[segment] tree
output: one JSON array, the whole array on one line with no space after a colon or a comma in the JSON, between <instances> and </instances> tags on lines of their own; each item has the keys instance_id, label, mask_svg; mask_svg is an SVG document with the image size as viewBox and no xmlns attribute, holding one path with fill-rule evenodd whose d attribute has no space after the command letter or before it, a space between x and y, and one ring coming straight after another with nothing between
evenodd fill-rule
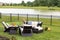
<instances>
[{"instance_id":1,"label":"tree","mask_svg":"<svg viewBox=\"0 0 60 40\"><path fill-rule=\"evenodd\" d=\"M47 0L40 0L39 2L41 3L38 5L42 6L46 6L47 4Z\"/></svg>"},{"instance_id":2,"label":"tree","mask_svg":"<svg viewBox=\"0 0 60 40\"><path fill-rule=\"evenodd\" d=\"M12 6L12 3L9 5Z\"/></svg>"},{"instance_id":3,"label":"tree","mask_svg":"<svg viewBox=\"0 0 60 40\"><path fill-rule=\"evenodd\" d=\"M60 7L60 0L58 0L58 5L56 6Z\"/></svg>"},{"instance_id":4,"label":"tree","mask_svg":"<svg viewBox=\"0 0 60 40\"><path fill-rule=\"evenodd\" d=\"M22 1L21 5L26 6L26 5L24 1Z\"/></svg>"},{"instance_id":5,"label":"tree","mask_svg":"<svg viewBox=\"0 0 60 40\"><path fill-rule=\"evenodd\" d=\"M3 6L5 6L4 2L2 5Z\"/></svg>"},{"instance_id":6,"label":"tree","mask_svg":"<svg viewBox=\"0 0 60 40\"><path fill-rule=\"evenodd\" d=\"M19 6L22 4L19 4L21 3L17 4Z\"/></svg>"},{"instance_id":7,"label":"tree","mask_svg":"<svg viewBox=\"0 0 60 40\"><path fill-rule=\"evenodd\" d=\"M46 6L47 4L47 0L35 0L33 4L35 6Z\"/></svg>"},{"instance_id":8,"label":"tree","mask_svg":"<svg viewBox=\"0 0 60 40\"><path fill-rule=\"evenodd\" d=\"M35 0L33 3L34 6L39 6L39 0Z\"/></svg>"},{"instance_id":9,"label":"tree","mask_svg":"<svg viewBox=\"0 0 60 40\"><path fill-rule=\"evenodd\" d=\"M26 5L29 6L33 6L33 3L29 1L28 1Z\"/></svg>"},{"instance_id":10,"label":"tree","mask_svg":"<svg viewBox=\"0 0 60 40\"><path fill-rule=\"evenodd\" d=\"M47 7L54 6L52 7L56 6L60 7L60 0L35 0L32 2L28 1L26 4L23 0L22 2L18 4L14 3L15 4L10 3L12 4L6 4L11 6L13 6L11 5L16 6L21 6L19 5L26 6L49 6ZM4 3L3 6L5 5Z\"/></svg>"},{"instance_id":11,"label":"tree","mask_svg":"<svg viewBox=\"0 0 60 40\"><path fill-rule=\"evenodd\" d=\"M9 6L8 2L6 5L7 6Z\"/></svg>"}]
</instances>

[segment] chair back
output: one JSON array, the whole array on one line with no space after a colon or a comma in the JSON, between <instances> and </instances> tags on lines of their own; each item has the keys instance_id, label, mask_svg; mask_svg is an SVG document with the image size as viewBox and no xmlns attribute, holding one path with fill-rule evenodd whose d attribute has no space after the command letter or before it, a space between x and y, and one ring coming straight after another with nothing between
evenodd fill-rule
<instances>
[{"instance_id":1,"label":"chair back","mask_svg":"<svg viewBox=\"0 0 60 40\"><path fill-rule=\"evenodd\" d=\"M3 26L6 28L8 28L8 25L4 22L2 22Z\"/></svg>"},{"instance_id":2,"label":"chair back","mask_svg":"<svg viewBox=\"0 0 60 40\"><path fill-rule=\"evenodd\" d=\"M31 33L32 29L32 26L24 26L23 31L23 33Z\"/></svg>"}]
</instances>

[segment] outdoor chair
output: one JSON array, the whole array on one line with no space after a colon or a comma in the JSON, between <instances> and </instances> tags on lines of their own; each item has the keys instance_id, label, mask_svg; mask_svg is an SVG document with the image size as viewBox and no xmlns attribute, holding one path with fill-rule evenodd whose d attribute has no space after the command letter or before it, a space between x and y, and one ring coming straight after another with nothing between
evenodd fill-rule
<instances>
[{"instance_id":1,"label":"outdoor chair","mask_svg":"<svg viewBox=\"0 0 60 40\"><path fill-rule=\"evenodd\" d=\"M24 24L33 25L34 24L38 26L42 27L43 22L31 21L25 21Z\"/></svg>"},{"instance_id":2,"label":"outdoor chair","mask_svg":"<svg viewBox=\"0 0 60 40\"><path fill-rule=\"evenodd\" d=\"M8 24L9 23L2 22L3 25L5 30L4 31L4 32L8 32L10 34L16 34L17 32L18 27L14 27Z\"/></svg>"},{"instance_id":3,"label":"outdoor chair","mask_svg":"<svg viewBox=\"0 0 60 40\"><path fill-rule=\"evenodd\" d=\"M4 32L9 32L9 26L4 22L2 22L2 23L4 27Z\"/></svg>"},{"instance_id":4,"label":"outdoor chair","mask_svg":"<svg viewBox=\"0 0 60 40\"><path fill-rule=\"evenodd\" d=\"M17 34L18 27L9 27L10 31L9 29L9 34Z\"/></svg>"},{"instance_id":5,"label":"outdoor chair","mask_svg":"<svg viewBox=\"0 0 60 40\"><path fill-rule=\"evenodd\" d=\"M39 27L33 27L32 29L33 33L42 33L43 32L43 28L38 26Z\"/></svg>"},{"instance_id":6,"label":"outdoor chair","mask_svg":"<svg viewBox=\"0 0 60 40\"><path fill-rule=\"evenodd\" d=\"M32 29L33 33L39 33L43 32L42 23L43 22L32 21L28 21L28 25L32 25Z\"/></svg>"},{"instance_id":7,"label":"outdoor chair","mask_svg":"<svg viewBox=\"0 0 60 40\"><path fill-rule=\"evenodd\" d=\"M21 34L23 36L32 36L32 26L28 25L23 25L25 26L19 27L19 34Z\"/></svg>"}]
</instances>

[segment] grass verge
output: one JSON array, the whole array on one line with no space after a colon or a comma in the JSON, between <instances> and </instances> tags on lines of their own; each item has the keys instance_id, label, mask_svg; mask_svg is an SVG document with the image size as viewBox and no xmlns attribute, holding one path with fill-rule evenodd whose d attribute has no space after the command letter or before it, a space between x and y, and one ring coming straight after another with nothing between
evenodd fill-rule
<instances>
[{"instance_id":1,"label":"grass verge","mask_svg":"<svg viewBox=\"0 0 60 40\"><path fill-rule=\"evenodd\" d=\"M0 8L13 8L24 9L32 9L43 10L60 10L60 7L50 7L44 6L34 7L22 6L0 6Z\"/></svg>"}]
</instances>

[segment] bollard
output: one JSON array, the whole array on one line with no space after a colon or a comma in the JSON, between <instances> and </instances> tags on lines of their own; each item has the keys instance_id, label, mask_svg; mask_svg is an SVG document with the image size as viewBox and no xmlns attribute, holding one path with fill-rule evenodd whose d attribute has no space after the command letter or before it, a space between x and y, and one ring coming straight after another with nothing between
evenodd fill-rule
<instances>
[{"instance_id":1,"label":"bollard","mask_svg":"<svg viewBox=\"0 0 60 40\"><path fill-rule=\"evenodd\" d=\"M0 14L0 19L2 16L0 12Z\"/></svg>"},{"instance_id":2,"label":"bollard","mask_svg":"<svg viewBox=\"0 0 60 40\"><path fill-rule=\"evenodd\" d=\"M37 16L37 20L39 23L39 13Z\"/></svg>"},{"instance_id":3,"label":"bollard","mask_svg":"<svg viewBox=\"0 0 60 40\"><path fill-rule=\"evenodd\" d=\"M12 22L12 14L10 12L10 22Z\"/></svg>"},{"instance_id":4,"label":"bollard","mask_svg":"<svg viewBox=\"0 0 60 40\"><path fill-rule=\"evenodd\" d=\"M19 13L18 15L18 22L19 20Z\"/></svg>"},{"instance_id":5,"label":"bollard","mask_svg":"<svg viewBox=\"0 0 60 40\"><path fill-rule=\"evenodd\" d=\"M50 24L52 27L52 14L51 16Z\"/></svg>"},{"instance_id":6,"label":"bollard","mask_svg":"<svg viewBox=\"0 0 60 40\"><path fill-rule=\"evenodd\" d=\"M28 13L27 15L27 24L28 22Z\"/></svg>"}]
</instances>

